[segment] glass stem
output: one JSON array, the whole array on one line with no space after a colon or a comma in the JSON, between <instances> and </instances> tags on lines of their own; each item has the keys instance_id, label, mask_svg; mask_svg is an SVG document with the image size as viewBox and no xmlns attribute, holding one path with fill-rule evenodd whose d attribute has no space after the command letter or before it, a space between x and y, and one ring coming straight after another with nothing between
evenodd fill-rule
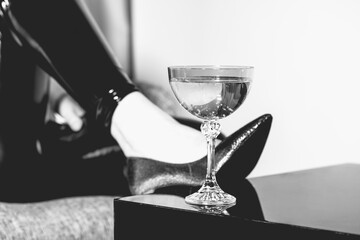
<instances>
[{"instance_id":1,"label":"glass stem","mask_svg":"<svg viewBox=\"0 0 360 240\"><path fill-rule=\"evenodd\" d=\"M214 168L215 160L215 138L211 137L210 136L207 140L207 166L206 183L209 187L213 187L212 184L214 182L215 178Z\"/></svg>"},{"instance_id":2,"label":"glass stem","mask_svg":"<svg viewBox=\"0 0 360 240\"><path fill-rule=\"evenodd\" d=\"M217 184L214 170L215 160L215 141L216 137L220 134L220 124L215 120L211 120L209 121L204 121L201 126L201 130L205 137L206 137L207 143L207 172L205 181L205 185L209 187L214 187L215 184Z\"/></svg>"}]
</instances>

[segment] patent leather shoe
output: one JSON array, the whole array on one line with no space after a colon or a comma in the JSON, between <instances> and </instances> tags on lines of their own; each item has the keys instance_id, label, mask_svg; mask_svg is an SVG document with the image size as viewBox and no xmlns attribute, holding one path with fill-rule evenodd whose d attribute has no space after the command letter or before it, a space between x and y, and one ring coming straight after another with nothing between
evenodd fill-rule
<instances>
[{"instance_id":1,"label":"patent leather shoe","mask_svg":"<svg viewBox=\"0 0 360 240\"><path fill-rule=\"evenodd\" d=\"M218 144L215 150L216 158L215 167L217 180L220 186L224 188L235 181L242 181L249 175L256 165L260 157L263 150L269 134L272 122L272 114L265 114L250 122L224 139L221 143ZM124 173L128 181L130 192L134 195L153 193L155 190L172 186L201 186L205 178L207 161L207 155L202 158L189 163L179 164L175 164L159 161L152 159L131 157L127 159L127 163L124 169Z\"/></svg>"}]
</instances>

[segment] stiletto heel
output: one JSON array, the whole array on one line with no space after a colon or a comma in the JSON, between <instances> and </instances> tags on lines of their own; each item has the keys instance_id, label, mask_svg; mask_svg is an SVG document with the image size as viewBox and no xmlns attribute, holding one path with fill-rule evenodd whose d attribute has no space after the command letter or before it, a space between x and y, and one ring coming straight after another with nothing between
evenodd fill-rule
<instances>
[{"instance_id":1,"label":"stiletto heel","mask_svg":"<svg viewBox=\"0 0 360 240\"><path fill-rule=\"evenodd\" d=\"M234 181L234 177L240 181L244 180L257 164L268 137L272 121L272 115L268 114L264 114L244 126L223 140L216 148L216 160L215 167L217 174L217 180L225 191L229 183ZM198 160L190 163L182 164L172 164L151 159L131 157L127 159L127 165L124 169L124 173L128 181L130 192L135 195L153 193L155 190L171 186L183 185L192 186L200 186L205 179L206 171L207 158L206 156Z\"/></svg>"}]
</instances>

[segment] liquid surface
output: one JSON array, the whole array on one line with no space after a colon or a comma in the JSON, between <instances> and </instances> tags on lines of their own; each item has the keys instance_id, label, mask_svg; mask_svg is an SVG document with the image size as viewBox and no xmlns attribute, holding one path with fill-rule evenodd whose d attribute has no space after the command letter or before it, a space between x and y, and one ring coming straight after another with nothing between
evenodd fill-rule
<instances>
[{"instance_id":1,"label":"liquid surface","mask_svg":"<svg viewBox=\"0 0 360 240\"><path fill-rule=\"evenodd\" d=\"M179 103L189 112L197 117L205 120L220 119L229 115L239 108L246 98L250 88L251 80L252 79L240 77L217 77L201 76L199 77L178 79L177 77L170 80L170 85Z\"/></svg>"}]
</instances>

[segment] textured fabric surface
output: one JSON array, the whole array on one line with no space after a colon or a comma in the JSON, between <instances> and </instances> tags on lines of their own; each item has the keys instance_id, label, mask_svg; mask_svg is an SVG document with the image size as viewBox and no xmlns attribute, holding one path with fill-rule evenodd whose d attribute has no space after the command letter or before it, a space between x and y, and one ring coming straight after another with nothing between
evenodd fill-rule
<instances>
[{"instance_id":1,"label":"textured fabric surface","mask_svg":"<svg viewBox=\"0 0 360 240\"><path fill-rule=\"evenodd\" d=\"M86 197L66 198L43 202L29 203L21 204L0 202L0 239L5 240L21 240L23 239L30 240L34 239L39 240L73 240L77 239L86 240L109 240L113 239L113 230L114 226L113 211L113 197L107 196L98 196L94 197Z\"/></svg>"}]
</instances>

